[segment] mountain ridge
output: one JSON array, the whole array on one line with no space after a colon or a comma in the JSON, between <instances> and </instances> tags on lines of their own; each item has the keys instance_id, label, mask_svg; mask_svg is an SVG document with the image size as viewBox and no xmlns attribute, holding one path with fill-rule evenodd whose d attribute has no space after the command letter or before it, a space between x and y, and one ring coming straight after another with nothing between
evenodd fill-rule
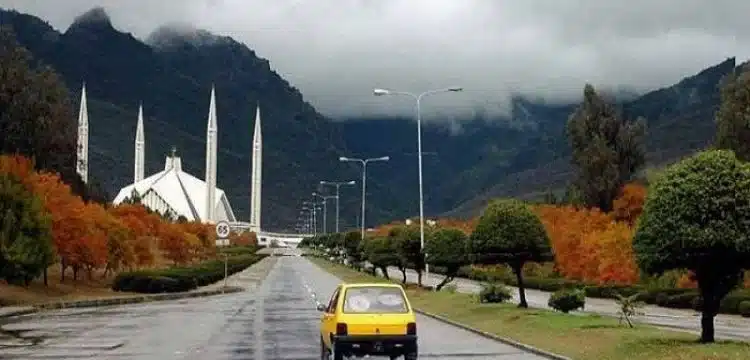
<instances>
[{"instance_id":1,"label":"mountain ridge","mask_svg":"<svg viewBox=\"0 0 750 360\"><path fill-rule=\"evenodd\" d=\"M0 10L0 24L11 24L19 40L38 59L53 66L61 74L72 93L76 104L81 82L86 78L91 122L102 121L91 131L92 167L93 176L103 176L106 188L112 193L132 180L132 147L138 103L144 104L147 172L158 171L173 144L184 155L186 171L202 178L205 155L205 120L211 83L216 85L219 120L219 186L226 191L239 218L246 218L249 205L250 141L256 105L260 103L264 129L264 229L289 229L297 219L301 201L310 199L318 181L361 180L361 167L339 163L338 156L368 157L390 155L390 162L368 166L368 226L418 214L415 122L409 117L383 117L330 119L317 112L300 91L272 69L270 60L258 57L250 47L230 37L218 35L184 24L167 24L154 30L144 41L116 29L95 10L61 33L39 18L17 12ZM467 216L476 213L489 198L500 196L535 197L548 190L560 190L570 179L569 150L563 130L568 116L577 104L555 104L527 96L512 96L510 115L492 119L481 111L457 124L426 123L423 127L424 152L425 210L427 216ZM623 87L599 90L615 97L627 116L645 116L648 121L648 156L651 164L663 163L705 146L713 135L713 112L718 102L717 80L737 65L731 57L673 85L639 95ZM342 188L341 223L343 228L358 228L360 199L358 190ZM113 169L102 174L100 168Z\"/></svg>"}]
</instances>

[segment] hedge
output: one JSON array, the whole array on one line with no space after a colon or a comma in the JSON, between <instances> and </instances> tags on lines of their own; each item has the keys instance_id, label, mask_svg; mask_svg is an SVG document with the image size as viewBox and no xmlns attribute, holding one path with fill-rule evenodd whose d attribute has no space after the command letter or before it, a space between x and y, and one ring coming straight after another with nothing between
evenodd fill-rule
<instances>
[{"instance_id":1,"label":"hedge","mask_svg":"<svg viewBox=\"0 0 750 360\"><path fill-rule=\"evenodd\" d=\"M224 248L219 250L219 253L225 253L232 256L241 255L254 254L262 247L254 245L249 245L247 246L233 246Z\"/></svg>"},{"instance_id":2,"label":"hedge","mask_svg":"<svg viewBox=\"0 0 750 360\"><path fill-rule=\"evenodd\" d=\"M164 269L127 272L120 273L115 279L112 287L113 291L120 291L144 293L159 293L182 292L188 291L220 281L224 276L224 259L206 261L195 266L183 267L175 267ZM227 271L229 275L239 272L251 266L267 256L259 254L246 254L228 257Z\"/></svg>"},{"instance_id":3,"label":"hedge","mask_svg":"<svg viewBox=\"0 0 750 360\"><path fill-rule=\"evenodd\" d=\"M559 278L545 278L524 276L524 284L526 288L535 289L550 292L554 292L561 289L577 287L583 287L587 297L597 298L616 299L618 294L626 296L638 295L637 299L646 303L668 308L700 310L701 304L700 294L697 289L669 288L656 288L639 285L628 286L620 285L606 285L586 284L581 282ZM750 289L739 289L732 292L725 297L720 306L720 313L750 316L750 310L739 305L744 302L750 302ZM486 271L479 271L466 267L460 270L458 276L477 281L485 281L498 280L509 285L517 286L517 280L512 276L504 276ZM443 270L438 267L431 267L431 272L442 274Z\"/></svg>"}]
</instances>

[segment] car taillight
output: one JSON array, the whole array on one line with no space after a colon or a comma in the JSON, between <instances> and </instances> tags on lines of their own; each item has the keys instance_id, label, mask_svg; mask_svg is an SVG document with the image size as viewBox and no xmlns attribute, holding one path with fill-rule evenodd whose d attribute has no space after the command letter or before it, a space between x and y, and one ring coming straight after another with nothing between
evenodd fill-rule
<instances>
[{"instance_id":1,"label":"car taillight","mask_svg":"<svg viewBox=\"0 0 750 360\"><path fill-rule=\"evenodd\" d=\"M407 324L407 335L416 335L417 330L416 323L412 322L411 322Z\"/></svg>"},{"instance_id":2,"label":"car taillight","mask_svg":"<svg viewBox=\"0 0 750 360\"><path fill-rule=\"evenodd\" d=\"M337 323L336 328L336 335L347 335L348 331L348 328L346 323Z\"/></svg>"}]
</instances>

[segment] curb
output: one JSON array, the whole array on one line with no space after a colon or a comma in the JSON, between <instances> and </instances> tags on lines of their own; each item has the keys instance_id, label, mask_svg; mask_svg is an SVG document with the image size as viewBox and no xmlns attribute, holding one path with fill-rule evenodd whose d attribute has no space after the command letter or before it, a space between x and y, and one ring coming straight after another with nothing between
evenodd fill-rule
<instances>
[{"instance_id":1,"label":"curb","mask_svg":"<svg viewBox=\"0 0 750 360\"><path fill-rule=\"evenodd\" d=\"M196 291L168 293L149 294L138 296L117 297L96 299L65 302L56 302L36 305L35 307L41 310L72 308L101 307L106 306L130 304L157 301L173 300L200 297L203 297L228 293L234 293L244 291L244 288L236 287L228 287L223 289Z\"/></svg>"},{"instance_id":2,"label":"curb","mask_svg":"<svg viewBox=\"0 0 750 360\"><path fill-rule=\"evenodd\" d=\"M534 354L550 359L557 360L573 360L567 357L542 350L532 346L517 342L513 340L493 334L473 328L468 326L435 314L431 313L415 308L414 311L423 315L445 323L462 329L483 337L509 345Z\"/></svg>"},{"instance_id":3,"label":"curb","mask_svg":"<svg viewBox=\"0 0 750 360\"><path fill-rule=\"evenodd\" d=\"M47 303L22 306L13 306L14 310L5 310L0 306L0 319L37 313L43 310L51 310L71 308L79 308L98 307L131 304L158 301L175 300L241 292L247 289L237 286L229 286L211 290L193 290L184 292L149 294L124 296L95 299L51 302ZM277 260L269 256L265 256L264 258L244 270L255 267L263 262L272 262L267 268L262 268L260 275L257 279L252 279L259 283L263 282L274 266Z\"/></svg>"},{"instance_id":4,"label":"curb","mask_svg":"<svg viewBox=\"0 0 750 360\"><path fill-rule=\"evenodd\" d=\"M184 299L234 293L245 291L245 289L240 287L228 287L223 289L170 293L150 294L138 296L132 296L105 298L64 302L65 301L38 304L13 310L0 314L0 318L7 318L31 314L46 310L51 310L73 308L80 308L99 307L140 303L159 301Z\"/></svg>"}]
</instances>

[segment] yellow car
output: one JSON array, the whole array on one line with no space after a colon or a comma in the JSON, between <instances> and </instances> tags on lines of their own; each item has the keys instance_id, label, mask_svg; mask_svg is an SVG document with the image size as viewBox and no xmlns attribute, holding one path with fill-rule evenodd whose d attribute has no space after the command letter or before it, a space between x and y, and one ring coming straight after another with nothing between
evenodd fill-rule
<instances>
[{"instance_id":1,"label":"yellow car","mask_svg":"<svg viewBox=\"0 0 750 360\"><path fill-rule=\"evenodd\" d=\"M327 305L319 304L317 309L323 313L320 329L321 360L342 360L346 357L372 355L389 356L392 360L402 356L406 360L417 360L418 350L415 314L402 287L398 284L384 283L360 283L356 284L340 284L333 293Z\"/></svg>"}]
</instances>

